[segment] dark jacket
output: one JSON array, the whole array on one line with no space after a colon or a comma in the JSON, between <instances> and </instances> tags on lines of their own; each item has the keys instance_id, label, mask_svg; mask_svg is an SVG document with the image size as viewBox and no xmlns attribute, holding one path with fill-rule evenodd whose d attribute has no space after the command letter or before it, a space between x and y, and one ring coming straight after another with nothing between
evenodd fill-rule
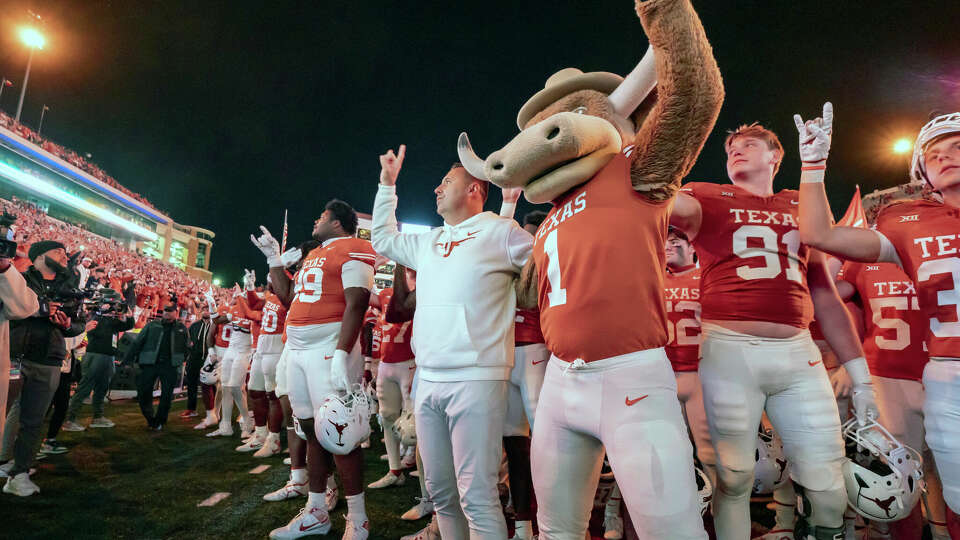
<instances>
[{"instance_id":1,"label":"dark jacket","mask_svg":"<svg viewBox=\"0 0 960 540\"><path fill-rule=\"evenodd\" d=\"M85 321L81 316L71 317L71 326L65 329L52 323L48 316L36 316L10 322L10 331L11 357L46 365L60 366L67 354L65 337L73 337L83 333ZM74 278L65 274L58 274L54 280L45 280L40 272L32 265L23 274L27 286L35 292L40 302L44 303L56 297L58 292L75 286Z\"/></svg>"},{"instance_id":2,"label":"dark jacket","mask_svg":"<svg viewBox=\"0 0 960 540\"><path fill-rule=\"evenodd\" d=\"M124 362L136 362L142 365L153 365L157 363L160 346L164 330L164 326L161 320L156 320L147 324L140 332L136 341L126 353ZM171 365L178 366L185 361L188 348L188 333L186 327L178 321L174 321L170 340L171 348Z\"/></svg>"},{"instance_id":3,"label":"dark jacket","mask_svg":"<svg viewBox=\"0 0 960 540\"><path fill-rule=\"evenodd\" d=\"M193 323L189 328L188 333L188 352L190 361L202 363L206 360L208 350L207 341L208 335L216 326L211 320L205 321L201 318Z\"/></svg>"},{"instance_id":4,"label":"dark jacket","mask_svg":"<svg viewBox=\"0 0 960 540\"><path fill-rule=\"evenodd\" d=\"M115 344L115 339L119 333L132 329L134 325L134 320L132 316L128 316L124 322L115 317L108 317L104 316L97 319L97 327L87 333L88 346L86 351L111 356L116 356L117 352Z\"/></svg>"}]
</instances>

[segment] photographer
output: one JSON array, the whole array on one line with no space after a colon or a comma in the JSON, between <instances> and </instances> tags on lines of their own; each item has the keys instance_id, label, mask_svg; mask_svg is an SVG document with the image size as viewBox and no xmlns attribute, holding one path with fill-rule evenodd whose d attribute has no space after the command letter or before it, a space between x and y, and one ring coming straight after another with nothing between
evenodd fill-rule
<instances>
[{"instance_id":1,"label":"photographer","mask_svg":"<svg viewBox=\"0 0 960 540\"><path fill-rule=\"evenodd\" d=\"M164 306L162 319L152 321L145 326L139 334L137 339L126 353L125 362L136 361L140 367L137 385L137 390L140 407L150 430L160 431L166 422L177 377L177 367L181 366L186 359L188 336L186 327L178 321L176 307L171 304ZM153 408L153 388L158 378L161 384L161 394L159 404L155 414Z\"/></svg>"},{"instance_id":2,"label":"photographer","mask_svg":"<svg viewBox=\"0 0 960 540\"><path fill-rule=\"evenodd\" d=\"M10 371L9 320L24 318L36 312L38 307L36 295L27 285L23 277L15 268L11 268L17 247L12 240L14 231L10 228L16 217L4 212L0 219L0 438L4 430Z\"/></svg>"},{"instance_id":3,"label":"photographer","mask_svg":"<svg viewBox=\"0 0 960 540\"><path fill-rule=\"evenodd\" d=\"M133 328L134 322L126 306L118 295L110 294L111 289L106 289L101 298L95 298L98 309L94 312L91 323L87 325L87 349L82 361L82 378L67 410L67 420L63 427L64 431L84 431L84 427L76 423L77 414L83 405L83 401L93 393L92 401L93 415L90 427L105 428L113 427L114 423L104 416L103 402L111 380L115 372L115 361L119 334Z\"/></svg>"},{"instance_id":4,"label":"photographer","mask_svg":"<svg viewBox=\"0 0 960 540\"><path fill-rule=\"evenodd\" d=\"M67 255L63 245L55 241L38 241L30 247L28 254L32 264L24 274L25 284L37 294L39 308L33 316L11 324L11 352L21 363L22 388L20 398L11 410L7 420L19 417L19 431L13 445L14 463L1 466L10 478L3 488L4 492L28 497L40 490L29 478L29 470L40 444L40 430L44 415L59 384L61 366L67 354L65 338L81 334L84 330L84 317L79 312L81 294L73 288L76 278L67 271Z\"/></svg>"}]
</instances>

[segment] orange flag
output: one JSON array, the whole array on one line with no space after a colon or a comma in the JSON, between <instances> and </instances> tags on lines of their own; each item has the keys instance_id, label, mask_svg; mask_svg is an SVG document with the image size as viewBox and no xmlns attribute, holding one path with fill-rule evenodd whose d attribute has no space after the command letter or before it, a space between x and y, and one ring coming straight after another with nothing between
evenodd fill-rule
<instances>
[{"instance_id":1,"label":"orange flag","mask_svg":"<svg viewBox=\"0 0 960 540\"><path fill-rule=\"evenodd\" d=\"M845 214L836 225L863 228L869 228L863 207L859 185L858 185L851 201Z\"/></svg>"}]
</instances>

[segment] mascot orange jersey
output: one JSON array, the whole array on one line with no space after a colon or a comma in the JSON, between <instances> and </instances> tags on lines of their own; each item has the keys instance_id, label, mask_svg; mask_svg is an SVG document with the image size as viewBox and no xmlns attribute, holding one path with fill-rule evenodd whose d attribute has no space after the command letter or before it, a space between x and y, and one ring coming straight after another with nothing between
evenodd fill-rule
<instances>
[{"instance_id":1,"label":"mascot orange jersey","mask_svg":"<svg viewBox=\"0 0 960 540\"><path fill-rule=\"evenodd\" d=\"M538 273L540 322L548 349L561 359L569 362L578 359L588 362L642 350L662 347L668 343L667 319L663 299L663 279L660 272L637 270L641 268L665 268L664 250L670 206L668 202L652 202L634 190L631 183L629 154L632 146L617 155L590 180L554 201L554 207L536 232L533 254ZM626 297L630 297L630 305L623 305Z\"/></svg>"},{"instance_id":2,"label":"mascot orange jersey","mask_svg":"<svg viewBox=\"0 0 960 540\"><path fill-rule=\"evenodd\" d=\"M394 293L393 288L387 288L379 293L380 301L383 308L375 331L379 336L379 358L384 363L398 363L413 359L414 355L411 349L410 342L412 335L412 321L406 321L402 323L387 323L386 318L386 307L389 303Z\"/></svg>"},{"instance_id":3,"label":"mascot orange jersey","mask_svg":"<svg viewBox=\"0 0 960 540\"><path fill-rule=\"evenodd\" d=\"M342 321L346 306L341 275L343 265L349 261L358 261L373 267L376 255L369 241L353 237L334 240L328 244L314 249L305 258L302 267L295 275L294 296L287 315L287 323L292 326L304 326Z\"/></svg>"},{"instance_id":4,"label":"mascot orange jersey","mask_svg":"<svg viewBox=\"0 0 960 540\"><path fill-rule=\"evenodd\" d=\"M698 371L699 352L701 340L700 270L694 267L675 274L668 270L665 276L664 291L664 299L669 322L669 342L665 350L675 372Z\"/></svg>"}]
</instances>

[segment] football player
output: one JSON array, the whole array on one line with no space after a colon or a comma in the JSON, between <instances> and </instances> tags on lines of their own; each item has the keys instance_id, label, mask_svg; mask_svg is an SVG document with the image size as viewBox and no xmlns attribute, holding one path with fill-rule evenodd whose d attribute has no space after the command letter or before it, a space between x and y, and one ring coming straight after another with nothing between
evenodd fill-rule
<instances>
[{"instance_id":1,"label":"football player","mask_svg":"<svg viewBox=\"0 0 960 540\"><path fill-rule=\"evenodd\" d=\"M960 294L960 263L957 235L960 231L960 112L937 116L922 128L915 143L911 172L912 180L928 183L943 201L916 200L890 205L878 215L874 230L833 225L824 187L825 168L832 137L833 109L829 103L824 106L823 117L804 123L799 116L795 116L800 138L804 172L800 183L801 241L838 257L866 263L890 262L899 266L914 285L920 310L927 323L926 344L930 359L923 371L923 387L926 392L923 408L926 441L933 453L942 483L944 500L952 513L948 513L948 530L960 538L960 522L956 514L960 509L960 403L957 396L960 391Z\"/></svg>"},{"instance_id":2,"label":"football player","mask_svg":"<svg viewBox=\"0 0 960 540\"><path fill-rule=\"evenodd\" d=\"M501 455L507 384L513 362L513 315L517 304L513 282L530 255L532 237L515 222L482 210L490 185L470 175L460 164L455 164L444 176L435 190L438 214L444 218L444 225L426 233L400 233L396 219L396 182L405 154L405 145L395 155L392 149L381 157L380 184L374 205L372 239L376 251L418 272L417 306L413 324L414 347L418 353L417 378L414 406L417 433L427 487L436 509L440 531L444 539L486 538L500 540L508 536L498 497L497 476Z\"/></svg>"},{"instance_id":3,"label":"football player","mask_svg":"<svg viewBox=\"0 0 960 540\"><path fill-rule=\"evenodd\" d=\"M281 261L278 243L263 226L263 235L252 239L267 257L272 281L278 297L290 300L286 327L287 341L282 354L286 362L287 390L294 415L298 418L307 441L307 468L309 479L309 491L306 506L285 526L271 531L270 538L287 539L328 532L331 526L325 496L329 471L328 460L330 455L318 441L314 424L314 413L331 393L348 391L360 381L361 363L358 338L373 284L375 254L369 242L355 237L358 219L352 207L341 200L331 200L315 223L311 236L322 245L304 256L302 266L292 283ZM363 456L359 446L347 454L333 456L341 475L348 505L344 540L365 540L369 535L369 522L366 515L362 481Z\"/></svg>"},{"instance_id":4,"label":"football player","mask_svg":"<svg viewBox=\"0 0 960 540\"><path fill-rule=\"evenodd\" d=\"M412 410L410 392L416 366L410 343L412 335L412 320L399 323L391 323L386 320L387 307L394 293L394 287L389 287L378 293L381 312L377 325L379 337L379 365L377 370L376 391L380 417L383 425L384 441L390 469L384 477L368 485L369 489L380 489L396 485L403 485L405 481L401 463L400 441L393 429L394 424L404 410ZM406 280L406 286L411 289L415 288L416 273L397 264L394 273L394 281Z\"/></svg>"},{"instance_id":5,"label":"football player","mask_svg":"<svg viewBox=\"0 0 960 540\"><path fill-rule=\"evenodd\" d=\"M241 438L248 438L253 431L247 410L247 403L243 388L252 355L252 321L245 316L245 310L242 304L245 300L240 297L241 292L237 291L233 297L227 313L216 318L214 322L219 325L230 325L231 331L228 346L223 356L218 356L220 361L221 405L220 423L218 429L207 434L208 437L233 436L233 409L235 403L240 414Z\"/></svg>"},{"instance_id":6,"label":"football player","mask_svg":"<svg viewBox=\"0 0 960 540\"><path fill-rule=\"evenodd\" d=\"M282 408L276 394L276 366L283 348L283 334L287 309L273 291L272 280L268 275L268 285L263 297L259 297L255 291L247 289L245 315L259 327L256 349L251 365L248 389L255 414L255 437L237 449L239 451L256 451L253 455L258 458L270 457L281 452L280 433L284 415Z\"/></svg>"},{"instance_id":7,"label":"football player","mask_svg":"<svg viewBox=\"0 0 960 540\"><path fill-rule=\"evenodd\" d=\"M726 137L727 171L732 184L687 183L675 204L670 222L693 241L701 266L701 310L703 337L699 370L711 440L716 451L718 488L715 492L713 510L718 539L748 539L750 532L749 499L753 482L757 431L764 411L781 439L802 506L795 534L797 538L832 539L843 533L843 513L847 503L841 468L845 457L839 414L830 379L808 329L815 314L830 345L853 380L853 402L858 419L877 415L870 375L858 338L825 264L825 256L801 243L797 222L798 194L794 190L773 191L773 182L784 153L776 134L756 124L742 126Z\"/></svg>"}]
</instances>

